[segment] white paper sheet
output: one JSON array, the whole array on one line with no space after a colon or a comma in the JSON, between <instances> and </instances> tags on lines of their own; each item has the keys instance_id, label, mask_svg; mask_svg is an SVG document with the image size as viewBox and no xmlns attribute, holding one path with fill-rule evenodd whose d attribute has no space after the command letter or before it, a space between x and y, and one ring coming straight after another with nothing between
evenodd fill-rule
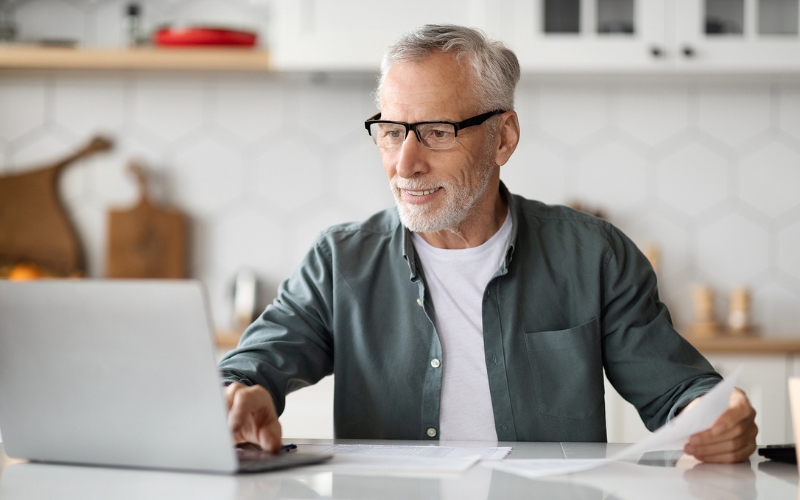
<instances>
[{"instance_id":1,"label":"white paper sheet","mask_svg":"<svg viewBox=\"0 0 800 500\"><path fill-rule=\"evenodd\" d=\"M482 465L505 472L533 479L547 476L551 476L575 473L593 469L612 462L612 459L518 459L499 462L490 462L482 463Z\"/></svg>"},{"instance_id":2,"label":"white paper sheet","mask_svg":"<svg viewBox=\"0 0 800 500\"><path fill-rule=\"evenodd\" d=\"M741 368L737 368L729 377L718 384L701 399L688 411L684 412L660 428L646 439L637 444L628 447L611 457L602 459L525 459L482 463L485 466L530 478L573 473L592 469L616 460L638 457L647 452L665 450L682 449L692 435L710 428L728 407L730 397Z\"/></svg>"},{"instance_id":3,"label":"white paper sheet","mask_svg":"<svg viewBox=\"0 0 800 500\"><path fill-rule=\"evenodd\" d=\"M304 451L326 454L331 454L335 456L344 455L387 456L422 458L454 458L478 456L482 460L501 460L511 451L512 447L493 447L471 448L452 447L431 445L432 446L386 445L358 445L341 444L337 445L301 445Z\"/></svg>"},{"instance_id":4,"label":"white paper sheet","mask_svg":"<svg viewBox=\"0 0 800 500\"><path fill-rule=\"evenodd\" d=\"M330 461L323 464L308 467L304 469L312 472L321 471L345 474L416 475L457 474L465 471L482 459L479 455L449 457L395 456L355 453L335 454Z\"/></svg>"}]
</instances>

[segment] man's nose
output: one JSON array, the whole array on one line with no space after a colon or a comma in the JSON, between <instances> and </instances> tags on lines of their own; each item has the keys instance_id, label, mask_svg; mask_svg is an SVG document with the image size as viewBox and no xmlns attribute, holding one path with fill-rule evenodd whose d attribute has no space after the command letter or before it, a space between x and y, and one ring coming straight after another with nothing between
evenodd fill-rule
<instances>
[{"instance_id":1,"label":"man's nose","mask_svg":"<svg viewBox=\"0 0 800 500\"><path fill-rule=\"evenodd\" d=\"M411 177L425 170L425 164L424 157L426 149L419 141L414 131L410 130L400 148L398 161L396 169L399 176L406 178Z\"/></svg>"}]
</instances>

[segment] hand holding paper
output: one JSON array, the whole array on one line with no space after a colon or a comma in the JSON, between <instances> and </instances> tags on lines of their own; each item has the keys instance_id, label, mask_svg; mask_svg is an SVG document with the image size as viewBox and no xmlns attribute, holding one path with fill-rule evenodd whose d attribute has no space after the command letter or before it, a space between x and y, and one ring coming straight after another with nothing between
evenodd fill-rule
<instances>
[{"instance_id":1,"label":"hand holding paper","mask_svg":"<svg viewBox=\"0 0 800 500\"><path fill-rule=\"evenodd\" d=\"M688 443L691 437L711 430L712 426L729 411L729 404L740 369L737 370L721 382L704 396L695 400L678 416L660 428L645 440L624 450L613 458L624 458L637 457L642 454L650 451L671 450L683 449Z\"/></svg>"},{"instance_id":2,"label":"hand holding paper","mask_svg":"<svg viewBox=\"0 0 800 500\"><path fill-rule=\"evenodd\" d=\"M756 437L758 430L755 420L756 413L743 391L734 388L730 396L728 408L716 421L711 428L690 437L689 442L683 449L685 453L692 455L701 461L713 463L731 463L740 462L747 459L756 449ZM691 411L691 407L700 400L696 400L687 407L685 411Z\"/></svg>"},{"instance_id":3,"label":"hand holding paper","mask_svg":"<svg viewBox=\"0 0 800 500\"><path fill-rule=\"evenodd\" d=\"M669 450L691 449L697 458L706 461L729 462L745 460L755 448L755 434L757 430L753 421L755 413L743 393L734 387L740 368L702 397L695 400L678 416L644 440L623 450L610 458L586 460L556 459L510 460L488 463L482 465L531 478L579 472L602 466L612 461L638 457L647 452Z\"/></svg>"}]
</instances>

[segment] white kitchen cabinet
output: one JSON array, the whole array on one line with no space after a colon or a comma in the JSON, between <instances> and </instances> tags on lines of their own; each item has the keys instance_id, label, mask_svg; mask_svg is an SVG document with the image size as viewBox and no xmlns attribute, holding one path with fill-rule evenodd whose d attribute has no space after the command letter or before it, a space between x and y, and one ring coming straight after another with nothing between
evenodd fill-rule
<instances>
[{"instance_id":1,"label":"white kitchen cabinet","mask_svg":"<svg viewBox=\"0 0 800 500\"><path fill-rule=\"evenodd\" d=\"M362 0L279 0L274 3L275 13L270 47L275 68L285 70L362 70L377 71L383 53L388 45L405 32L427 23L450 23L487 28L487 2L483 0L439 0L432 2L425 0L407 0L402 3L390 2L366 2Z\"/></svg>"},{"instance_id":2,"label":"white kitchen cabinet","mask_svg":"<svg viewBox=\"0 0 800 500\"><path fill-rule=\"evenodd\" d=\"M798 34L798 0L566 0L578 6L578 22L563 22L576 30L571 33L547 33L547 7L556 0L516 0L514 47L525 71L595 71L606 72L623 71L646 72L790 72L800 70L800 38ZM608 24L609 15L602 12L608 12L619 19L617 26L629 25L629 32L607 33L614 30L614 24Z\"/></svg>"},{"instance_id":3,"label":"white kitchen cabinet","mask_svg":"<svg viewBox=\"0 0 800 500\"><path fill-rule=\"evenodd\" d=\"M670 69L667 48L667 3L661 0L521 0L514 2L513 29L515 36L511 46L518 55L522 69L526 72L615 72L662 72ZM564 6L573 5L572 9Z\"/></svg>"},{"instance_id":4,"label":"white kitchen cabinet","mask_svg":"<svg viewBox=\"0 0 800 500\"><path fill-rule=\"evenodd\" d=\"M623 399L604 376L605 390L606 419L607 435L608 442L619 443L636 443L646 438L651 432L646 428L634 406Z\"/></svg>"},{"instance_id":5,"label":"white kitchen cabinet","mask_svg":"<svg viewBox=\"0 0 800 500\"><path fill-rule=\"evenodd\" d=\"M676 70L682 72L776 72L800 70L800 38L798 32L800 17L799 0L675 0L676 28L674 49L677 55L675 59Z\"/></svg>"},{"instance_id":6,"label":"white kitchen cabinet","mask_svg":"<svg viewBox=\"0 0 800 500\"><path fill-rule=\"evenodd\" d=\"M571 72L626 73L762 72L773 73L800 71L799 0L440 0L436 2L409 0L402 4L356 0L275 0L270 39L270 47L275 68L283 70L358 71L376 71L385 48L402 33L426 23L452 23L481 27L492 37L504 41L517 53L524 72L565 73Z\"/></svg>"},{"instance_id":7,"label":"white kitchen cabinet","mask_svg":"<svg viewBox=\"0 0 800 500\"><path fill-rule=\"evenodd\" d=\"M279 419L282 426L282 430L284 438L300 438L333 439L333 411L334 389L334 376L329 376L322 379L316 384L291 393L286 398L286 404L284 412Z\"/></svg>"}]
</instances>

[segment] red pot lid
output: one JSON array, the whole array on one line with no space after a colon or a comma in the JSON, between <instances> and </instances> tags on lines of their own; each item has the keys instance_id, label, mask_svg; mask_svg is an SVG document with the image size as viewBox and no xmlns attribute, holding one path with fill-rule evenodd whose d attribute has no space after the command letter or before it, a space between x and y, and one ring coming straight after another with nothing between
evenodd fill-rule
<instances>
[{"instance_id":1,"label":"red pot lid","mask_svg":"<svg viewBox=\"0 0 800 500\"><path fill-rule=\"evenodd\" d=\"M159 29L153 36L153 43L158 46L244 46L251 47L255 45L258 37L256 33L247 31L230 29L198 26L198 27L173 28L169 27Z\"/></svg>"}]
</instances>

